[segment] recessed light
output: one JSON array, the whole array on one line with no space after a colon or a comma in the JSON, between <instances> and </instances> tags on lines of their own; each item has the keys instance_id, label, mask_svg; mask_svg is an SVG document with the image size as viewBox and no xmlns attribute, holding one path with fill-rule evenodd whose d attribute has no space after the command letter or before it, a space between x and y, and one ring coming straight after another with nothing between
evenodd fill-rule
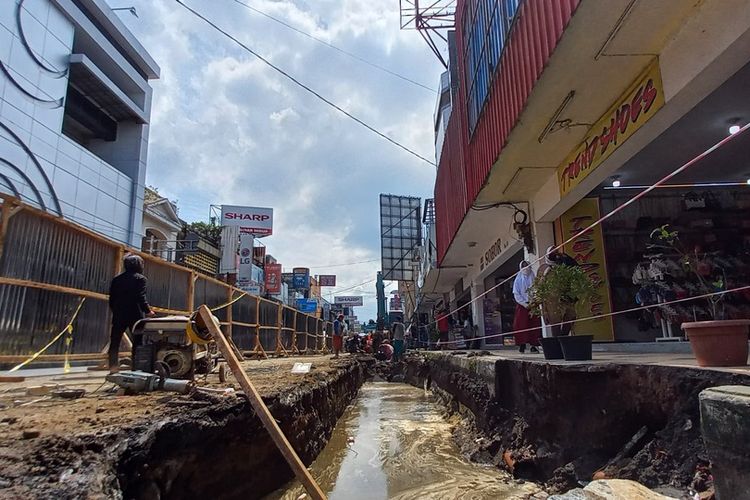
<instances>
[{"instance_id":1,"label":"recessed light","mask_svg":"<svg viewBox=\"0 0 750 500\"><path fill-rule=\"evenodd\" d=\"M742 128L738 125L731 125L728 130L729 130L729 134L732 135L738 133L741 129Z\"/></svg>"},{"instance_id":2,"label":"recessed light","mask_svg":"<svg viewBox=\"0 0 750 500\"><path fill-rule=\"evenodd\" d=\"M746 181L747 184L750 185L750 179L749 177Z\"/></svg>"},{"instance_id":3,"label":"recessed light","mask_svg":"<svg viewBox=\"0 0 750 500\"><path fill-rule=\"evenodd\" d=\"M621 186L621 181L619 180L619 176L614 176L612 179L612 187L617 188Z\"/></svg>"}]
</instances>

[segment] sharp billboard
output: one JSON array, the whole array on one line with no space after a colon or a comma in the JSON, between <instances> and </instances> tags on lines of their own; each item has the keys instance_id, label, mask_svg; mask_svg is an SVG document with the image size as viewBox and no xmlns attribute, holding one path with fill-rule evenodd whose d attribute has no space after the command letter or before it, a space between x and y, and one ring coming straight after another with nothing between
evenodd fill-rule
<instances>
[{"instance_id":1,"label":"sharp billboard","mask_svg":"<svg viewBox=\"0 0 750 500\"><path fill-rule=\"evenodd\" d=\"M221 205L221 225L239 227L242 234L251 234L257 237L271 236L273 232L273 208L250 207L227 205Z\"/></svg>"}]
</instances>

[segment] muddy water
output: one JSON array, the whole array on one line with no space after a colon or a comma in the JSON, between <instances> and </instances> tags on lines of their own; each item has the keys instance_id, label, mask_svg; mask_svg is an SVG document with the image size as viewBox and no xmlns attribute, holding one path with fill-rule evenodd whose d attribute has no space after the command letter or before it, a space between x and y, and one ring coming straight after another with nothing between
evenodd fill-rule
<instances>
[{"instance_id":1,"label":"muddy water","mask_svg":"<svg viewBox=\"0 0 750 500\"><path fill-rule=\"evenodd\" d=\"M340 419L326 448L312 465L311 472L331 500L344 499L370 500L391 499L502 499L525 498L539 490L531 484L518 485L506 474L494 468L472 463L463 458L452 437L450 424L443 419L438 405L426 391L403 384L375 382L363 386L358 397ZM267 498L296 500L305 490L295 481Z\"/></svg>"}]
</instances>

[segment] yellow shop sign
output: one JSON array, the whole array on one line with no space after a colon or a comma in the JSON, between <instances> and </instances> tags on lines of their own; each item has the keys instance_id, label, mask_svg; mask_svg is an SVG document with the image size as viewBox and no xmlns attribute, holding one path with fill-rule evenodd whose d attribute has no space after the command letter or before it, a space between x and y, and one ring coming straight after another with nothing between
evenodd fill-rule
<instances>
[{"instance_id":1,"label":"yellow shop sign","mask_svg":"<svg viewBox=\"0 0 750 500\"><path fill-rule=\"evenodd\" d=\"M589 304L579 304L577 311L577 318L603 317L579 322L574 325L574 331L578 334L593 334L595 340L613 340L614 336L612 316L607 316L612 310L611 299L602 229L601 225L597 225L565 246L563 250L574 258L596 285L597 291L595 299ZM599 198L584 198L560 217L560 236L564 242L582 231L600 218Z\"/></svg>"},{"instance_id":2,"label":"yellow shop sign","mask_svg":"<svg viewBox=\"0 0 750 500\"><path fill-rule=\"evenodd\" d=\"M664 104L664 97L658 59L654 59L623 95L589 131L584 142L575 149L558 168L557 173L561 198L565 196L613 153L621 145L652 117Z\"/></svg>"}]
</instances>

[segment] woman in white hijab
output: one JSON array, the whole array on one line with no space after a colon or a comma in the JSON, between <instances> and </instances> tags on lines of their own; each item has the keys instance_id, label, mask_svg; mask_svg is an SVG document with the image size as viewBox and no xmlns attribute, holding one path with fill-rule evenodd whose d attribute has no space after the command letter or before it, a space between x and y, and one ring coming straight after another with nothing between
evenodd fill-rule
<instances>
[{"instance_id":1,"label":"woman in white hijab","mask_svg":"<svg viewBox=\"0 0 750 500\"><path fill-rule=\"evenodd\" d=\"M529 308L529 288L531 287L535 277L532 269L527 261L522 261L519 266L520 270L515 279L513 285L513 293L516 304L513 326L515 342L519 348L519 352L524 353L526 348L526 344L530 344L532 353L536 353L540 344L541 330L541 321L538 317L530 315Z\"/></svg>"}]
</instances>

